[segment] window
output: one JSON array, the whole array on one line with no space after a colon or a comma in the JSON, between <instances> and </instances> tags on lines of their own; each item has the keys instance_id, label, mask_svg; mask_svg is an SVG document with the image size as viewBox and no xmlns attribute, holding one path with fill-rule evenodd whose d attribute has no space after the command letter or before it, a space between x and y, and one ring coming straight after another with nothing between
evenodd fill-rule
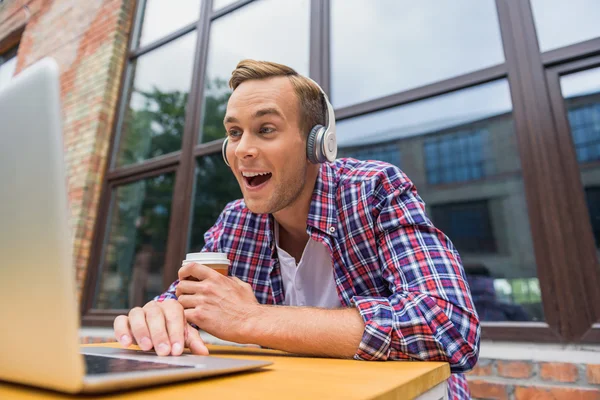
<instances>
[{"instance_id":1,"label":"window","mask_svg":"<svg viewBox=\"0 0 600 400\"><path fill-rule=\"evenodd\" d=\"M596 246L600 252L600 186L596 186L594 187L589 187L585 189L586 200L591 221L592 225L592 229L594 234Z\"/></svg>"},{"instance_id":2,"label":"window","mask_svg":"<svg viewBox=\"0 0 600 400\"><path fill-rule=\"evenodd\" d=\"M130 67L134 75L129 87L129 100L122 125L121 140L116 160L117 166L139 163L145 160L180 150L187 108L188 94L191 86L194 48L196 41L196 35L194 31L132 61Z\"/></svg>"},{"instance_id":3,"label":"window","mask_svg":"<svg viewBox=\"0 0 600 400\"><path fill-rule=\"evenodd\" d=\"M600 3L595 0L571 0L567 2L560 0L531 0L531 4L534 16L538 39L541 51L547 51L573 44L600 36L600 24L598 24L598 19L600 15Z\"/></svg>"},{"instance_id":4,"label":"window","mask_svg":"<svg viewBox=\"0 0 600 400\"><path fill-rule=\"evenodd\" d=\"M10 50L4 54L0 55L0 89L7 84L12 78L16 69L17 59L17 47L15 47Z\"/></svg>"},{"instance_id":5,"label":"window","mask_svg":"<svg viewBox=\"0 0 600 400\"><path fill-rule=\"evenodd\" d=\"M331 8L331 72L332 92L330 97L335 107L343 107L450 78L503 63L504 57L495 2L491 0L474 1L464 0L448 2L428 1L410 2L391 0L366 1L360 0L333 0Z\"/></svg>"},{"instance_id":6,"label":"window","mask_svg":"<svg viewBox=\"0 0 600 400\"><path fill-rule=\"evenodd\" d=\"M340 154L346 154L359 149L395 149L402 162L402 169L414 183L420 195L431 211L432 220L453 242L458 249L465 265L485 267L490 279L525 279L537 282L537 272L516 138L514 131L510 90L505 79L492 82L340 121L336 125ZM523 313L507 316L499 312L489 313L488 318L504 321L527 316L526 320L543 320L542 302L538 301ZM515 302L525 297L515 296Z\"/></svg>"},{"instance_id":7,"label":"window","mask_svg":"<svg viewBox=\"0 0 600 400\"><path fill-rule=\"evenodd\" d=\"M600 160L600 102L583 106L576 106L568 110L568 116L571 127L573 139L575 145L578 161L582 163ZM570 102L575 104L575 101Z\"/></svg>"},{"instance_id":8,"label":"window","mask_svg":"<svg viewBox=\"0 0 600 400\"><path fill-rule=\"evenodd\" d=\"M174 173L169 173L119 186L114 189L104 256L100 271L99 285L94 304L96 309L127 309L145 303L164 290L163 270L174 183Z\"/></svg>"},{"instance_id":9,"label":"window","mask_svg":"<svg viewBox=\"0 0 600 400\"><path fill-rule=\"evenodd\" d=\"M203 126L200 141L204 143L225 138L223 123L226 106L230 93L228 82L230 75L240 60L247 58L272 61L282 63L291 67L301 74L308 75L309 69L309 32L310 24L309 17L310 5L308 0L297 0L289 2L274 0L263 0L254 2L220 18L212 24L208 51L207 68L204 96ZM238 34L240 27L253 27L242 35ZM286 32L285 35L274 34L274 32Z\"/></svg>"},{"instance_id":10,"label":"window","mask_svg":"<svg viewBox=\"0 0 600 400\"><path fill-rule=\"evenodd\" d=\"M436 205L431 208L432 212L432 219L436 226L448 235L460 252L467 253L493 253L497 252L497 247L490 216L489 205L488 200L481 200L479 201Z\"/></svg>"},{"instance_id":11,"label":"window","mask_svg":"<svg viewBox=\"0 0 600 400\"><path fill-rule=\"evenodd\" d=\"M598 257L600 261L600 216L598 207L600 180L600 67L561 76L560 81L561 89L567 111L567 115L573 143L580 168L580 172L587 202L590 221L598 250Z\"/></svg>"},{"instance_id":12,"label":"window","mask_svg":"<svg viewBox=\"0 0 600 400\"><path fill-rule=\"evenodd\" d=\"M393 143L385 143L387 144L373 145L369 145L364 147L351 149L345 149L338 153L338 157L350 157L362 160L375 160L382 161L401 167L400 162L400 149Z\"/></svg>"},{"instance_id":13,"label":"window","mask_svg":"<svg viewBox=\"0 0 600 400\"><path fill-rule=\"evenodd\" d=\"M425 140L424 145L428 184L436 184L458 182L481 179L487 175L485 154L489 144L489 131L485 129L460 131L455 133L445 134L438 137L431 137Z\"/></svg>"},{"instance_id":14,"label":"window","mask_svg":"<svg viewBox=\"0 0 600 400\"><path fill-rule=\"evenodd\" d=\"M197 21L199 16L201 0L179 0L173 3L160 0L145 0L142 26L138 41L138 46L142 47L164 37L189 24Z\"/></svg>"}]
</instances>

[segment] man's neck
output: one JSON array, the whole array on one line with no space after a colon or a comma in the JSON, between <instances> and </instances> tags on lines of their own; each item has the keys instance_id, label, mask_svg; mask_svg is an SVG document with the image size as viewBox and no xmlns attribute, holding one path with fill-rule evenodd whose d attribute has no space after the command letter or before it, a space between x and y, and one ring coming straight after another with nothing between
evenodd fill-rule
<instances>
[{"instance_id":1,"label":"man's neck","mask_svg":"<svg viewBox=\"0 0 600 400\"><path fill-rule=\"evenodd\" d=\"M279 238L280 246L288 252L288 248L304 248L308 240L308 235L306 232L307 221L315 184L319 173L319 165L311 165L308 170L306 182L304 187L297 199L291 204L285 208L273 214L274 217L280 227L279 232Z\"/></svg>"}]
</instances>

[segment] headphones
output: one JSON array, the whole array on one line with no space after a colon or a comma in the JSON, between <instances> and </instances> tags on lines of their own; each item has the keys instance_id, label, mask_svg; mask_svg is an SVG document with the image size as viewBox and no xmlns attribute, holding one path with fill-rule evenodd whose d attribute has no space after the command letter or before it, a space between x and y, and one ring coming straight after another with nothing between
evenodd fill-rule
<instances>
[{"instance_id":1,"label":"headphones","mask_svg":"<svg viewBox=\"0 0 600 400\"><path fill-rule=\"evenodd\" d=\"M312 128L308 136L306 153L309 161L314 164L328 162L332 162L336 159L337 153L337 145L335 123L335 117L332 105L329 101L327 96L321 87L313 80L307 77L310 80L318 87L323 97L327 110L327 126L317 125ZM225 164L230 167L226 154L226 150L228 142L228 136L224 141L222 147L222 154Z\"/></svg>"}]
</instances>

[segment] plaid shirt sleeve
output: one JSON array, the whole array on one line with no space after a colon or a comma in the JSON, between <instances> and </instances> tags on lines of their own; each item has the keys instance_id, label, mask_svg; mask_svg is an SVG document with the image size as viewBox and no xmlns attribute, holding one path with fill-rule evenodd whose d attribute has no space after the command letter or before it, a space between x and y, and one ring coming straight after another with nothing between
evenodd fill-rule
<instances>
[{"instance_id":1,"label":"plaid shirt sleeve","mask_svg":"<svg viewBox=\"0 0 600 400\"><path fill-rule=\"evenodd\" d=\"M200 252L217 252L217 244L220 235L222 231L223 217L223 213L222 212L214 226L205 233L204 238L205 244ZM179 280L175 280L169 287L167 291L155 297L153 300L158 301L163 301L169 299L177 299L175 292Z\"/></svg>"},{"instance_id":2,"label":"plaid shirt sleeve","mask_svg":"<svg viewBox=\"0 0 600 400\"><path fill-rule=\"evenodd\" d=\"M380 263L383 269L383 276L387 281L393 294L388 297L371 297L355 296L352 300L365 322L365 328L361 343L354 358L362 360L395 360L408 359L449 362L453 373L465 372L473 368L478 358L480 328L459 256L449 239L433 225L426 215L424 205L409 179L404 177L401 189L385 191L382 196L374 196L373 213Z\"/></svg>"}]
</instances>

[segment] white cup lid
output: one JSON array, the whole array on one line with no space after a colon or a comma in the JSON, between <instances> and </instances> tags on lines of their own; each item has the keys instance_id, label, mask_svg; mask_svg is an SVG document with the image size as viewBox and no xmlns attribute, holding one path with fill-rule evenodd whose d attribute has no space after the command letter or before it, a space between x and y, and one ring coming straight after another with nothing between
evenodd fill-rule
<instances>
[{"instance_id":1,"label":"white cup lid","mask_svg":"<svg viewBox=\"0 0 600 400\"><path fill-rule=\"evenodd\" d=\"M192 261L200 263L209 264L224 264L229 265L231 264L227 257L226 253L210 252L200 252L196 253L187 253L185 261Z\"/></svg>"}]
</instances>

